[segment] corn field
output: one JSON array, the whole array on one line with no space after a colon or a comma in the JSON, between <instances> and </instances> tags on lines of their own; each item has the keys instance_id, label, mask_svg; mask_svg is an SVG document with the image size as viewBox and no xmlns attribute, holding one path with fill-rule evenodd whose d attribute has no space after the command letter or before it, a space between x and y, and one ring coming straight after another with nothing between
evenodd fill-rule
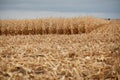
<instances>
[{"instance_id":1,"label":"corn field","mask_svg":"<svg viewBox=\"0 0 120 80\"><path fill-rule=\"evenodd\" d=\"M89 17L79 17L77 18L53 18L43 19L39 19L23 20L0 20L0 34L3 35L3 34L8 35L8 34L13 35L20 34L18 35L24 34L22 35L35 34L43 34L41 35L48 34L78 34L91 32L93 30L104 25L108 24L109 22L109 21L97 18Z\"/></svg>"},{"instance_id":2,"label":"corn field","mask_svg":"<svg viewBox=\"0 0 120 80\"><path fill-rule=\"evenodd\" d=\"M110 21L102 19L90 17L80 17L76 18L53 18L43 19L21 20L0 20L0 80L120 80L120 20L110 20Z\"/></svg>"}]
</instances>

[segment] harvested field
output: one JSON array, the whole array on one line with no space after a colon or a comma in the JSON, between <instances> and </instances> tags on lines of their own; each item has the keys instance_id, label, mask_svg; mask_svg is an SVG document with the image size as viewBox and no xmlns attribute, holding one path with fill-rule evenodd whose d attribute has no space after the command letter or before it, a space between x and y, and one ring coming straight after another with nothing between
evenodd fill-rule
<instances>
[{"instance_id":1,"label":"harvested field","mask_svg":"<svg viewBox=\"0 0 120 80\"><path fill-rule=\"evenodd\" d=\"M120 25L118 22L116 23L112 21L108 22L109 21L102 20L108 23L106 24L94 27L98 27L96 29L92 26L91 26L87 28L86 29L84 33L76 34L72 33L71 35L59 34L46 34L42 35L40 34L36 34L32 35L32 34L27 35L23 34L10 35L9 31L10 27L7 32L7 34L2 31L0 37L0 79L3 80L9 80L7 79L14 80L120 80ZM90 28L94 28L92 29L90 31ZM92 24L92 22L89 23ZM2 29L4 28L3 26ZM24 28L23 31L24 33Z\"/></svg>"}]
</instances>

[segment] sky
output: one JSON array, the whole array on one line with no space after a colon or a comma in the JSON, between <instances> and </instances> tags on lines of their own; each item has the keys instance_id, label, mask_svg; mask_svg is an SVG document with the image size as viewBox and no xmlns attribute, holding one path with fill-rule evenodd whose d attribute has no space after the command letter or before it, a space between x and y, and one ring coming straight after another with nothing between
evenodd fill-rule
<instances>
[{"instance_id":1,"label":"sky","mask_svg":"<svg viewBox=\"0 0 120 80\"><path fill-rule=\"evenodd\" d=\"M87 16L91 16L103 18L118 18L116 19L120 18L120 0L0 0L0 19L25 19L40 18L57 17L70 17Z\"/></svg>"}]
</instances>

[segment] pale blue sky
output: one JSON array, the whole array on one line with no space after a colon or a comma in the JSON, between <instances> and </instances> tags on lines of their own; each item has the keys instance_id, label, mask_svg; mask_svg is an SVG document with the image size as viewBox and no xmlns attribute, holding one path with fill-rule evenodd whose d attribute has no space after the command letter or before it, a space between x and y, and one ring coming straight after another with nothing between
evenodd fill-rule
<instances>
[{"instance_id":1,"label":"pale blue sky","mask_svg":"<svg viewBox=\"0 0 120 80\"><path fill-rule=\"evenodd\" d=\"M32 18L36 18L53 17L68 17L85 16L92 16L106 18L110 17L111 18L120 18L120 0L0 0L0 19L17 19Z\"/></svg>"}]
</instances>

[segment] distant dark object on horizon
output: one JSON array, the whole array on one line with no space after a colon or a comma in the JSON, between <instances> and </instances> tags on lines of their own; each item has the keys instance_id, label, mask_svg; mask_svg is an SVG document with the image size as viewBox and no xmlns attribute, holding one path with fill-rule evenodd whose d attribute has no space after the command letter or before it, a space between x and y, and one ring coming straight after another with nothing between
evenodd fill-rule
<instances>
[{"instance_id":1,"label":"distant dark object on horizon","mask_svg":"<svg viewBox=\"0 0 120 80\"><path fill-rule=\"evenodd\" d=\"M107 20L111 20L109 17Z\"/></svg>"},{"instance_id":2,"label":"distant dark object on horizon","mask_svg":"<svg viewBox=\"0 0 120 80\"><path fill-rule=\"evenodd\" d=\"M112 20L109 18L105 18L105 20Z\"/></svg>"}]
</instances>

